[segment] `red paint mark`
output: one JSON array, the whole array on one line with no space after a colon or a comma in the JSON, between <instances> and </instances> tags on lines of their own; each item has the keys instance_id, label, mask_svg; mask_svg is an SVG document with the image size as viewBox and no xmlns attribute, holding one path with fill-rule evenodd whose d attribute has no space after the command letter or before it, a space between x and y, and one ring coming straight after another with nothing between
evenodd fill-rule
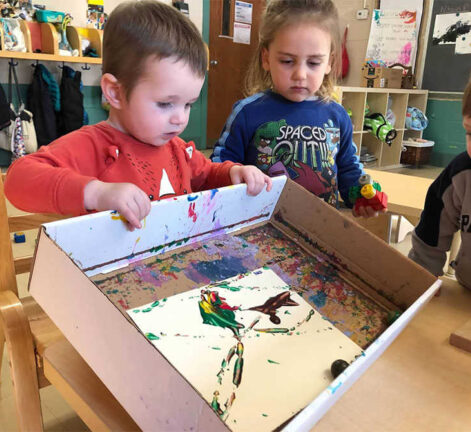
<instances>
[{"instance_id":1,"label":"red paint mark","mask_svg":"<svg viewBox=\"0 0 471 432\"><path fill-rule=\"evenodd\" d=\"M175 273L171 272L166 272L167 277L168 276L172 276L171 277L175 279L173 280L178 280L178 278Z\"/></svg>"},{"instance_id":2,"label":"red paint mark","mask_svg":"<svg viewBox=\"0 0 471 432\"><path fill-rule=\"evenodd\" d=\"M195 208L195 203L191 203L189 206L188 212L188 216L191 220L192 218L195 223L197 219L197 215L194 210Z\"/></svg>"},{"instance_id":3,"label":"red paint mark","mask_svg":"<svg viewBox=\"0 0 471 432\"><path fill-rule=\"evenodd\" d=\"M118 302L124 309L127 309L128 307L127 303L122 299L119 299Z\"/></svg>"}]
</instances>

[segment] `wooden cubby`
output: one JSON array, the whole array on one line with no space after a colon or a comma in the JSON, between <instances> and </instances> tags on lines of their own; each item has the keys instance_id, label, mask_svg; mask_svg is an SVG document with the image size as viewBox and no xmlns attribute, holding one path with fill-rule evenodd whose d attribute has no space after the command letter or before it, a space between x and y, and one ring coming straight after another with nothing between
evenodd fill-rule
<instances>
[{"instance_id":1,"label":"wooden cubby","mask_svg":"<svg viewBox=\"0 0 471 432\"><path fill-rule=\"evenodd\" d=\"M357 145L359 154L362 146L367 146L369 154L375 155L377 159L376 164L369 164L364 166L371 168L382 168L399 166L400 162L403 140L422 137L422 131L415 131L406 129L405 124L406 114L408 106L416 107L425 113L427 104L428 90L399 89L354 87L339 87L336 92L343 107L352 111L353 141ZM392 142L390 146L378 139L368 131L363 130L365 106L367 102L371 113L378 112L384 115L388 112L388 100L396 119L394 126L397 132L397 136Z\"/></svg>"},{"instance_id":2,"label":"wooden cubby","mask_svg":"<svg viewBox=\"0 0 471 432\"><path fill-rule=\"evenodd\" d=\"M67 38L72 48L78 50L80 56L65 56L59 55L59 44L60 36L53 24L49 23L45 23L27 22L23 20L19 20L21 30L25 39L26 52L9 51L5 50L3 32L3 27L0 25L0 58L25 59L43 61L55 61L75 63L102 64L102 50L103 30L76 27L72 26L68 26L66 30ZM81 43L84 37L90 40L91 47L95 49L99 57L86 57L82 56ZM34 49L41 49L41 53L34 52Z\"/></svg>"}]
</instances>

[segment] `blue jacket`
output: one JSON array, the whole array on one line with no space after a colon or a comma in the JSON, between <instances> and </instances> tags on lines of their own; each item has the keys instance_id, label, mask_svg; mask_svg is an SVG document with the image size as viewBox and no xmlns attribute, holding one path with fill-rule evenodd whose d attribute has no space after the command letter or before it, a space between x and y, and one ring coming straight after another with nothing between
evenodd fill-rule
<instances>
[{"instance_id":1,"label":"blue jacket","mask_svg":"<svg viewBox=\"0 0 471 432\"><path fill-rule=\"evenodd\" d=\"M357 149L352 140L352 123L344 108L335 102L323 102L319 100L308 100L301 102L292 102L271 91L266 91L239 101L235 104L211 157L214 162L231 161L249 165L255 165L271 176L285 174L310 191L337 207L339 190L343 201L349 206L348 193L350 187L358 184L358 180L363 172L356 153Z\"/></svg>"}]
</instances>

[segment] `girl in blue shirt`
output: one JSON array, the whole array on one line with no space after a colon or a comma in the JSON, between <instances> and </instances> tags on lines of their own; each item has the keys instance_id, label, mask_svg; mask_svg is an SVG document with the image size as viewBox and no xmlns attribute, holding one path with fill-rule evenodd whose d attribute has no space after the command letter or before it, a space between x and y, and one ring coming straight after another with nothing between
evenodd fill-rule
<instances>
[{"instance_id":1,"label":"girl in blue shirt","mask_svg":"<svg viewBox=\"0 0 471 432\"><path fill-rule=\"evenodd\" d=\"M293 180L334 206L338 206L338 192L347 205L351 206L348 197L349 187L358 185L358 179L364 173L356 153L357 149L352 140L352 123L344 108L332 100L334 81L340 66L340 42L338 13L331 0L270 0L261 21L259 44L246 78L246 92L249 96L235 104L211 157L214 162L231 161L257 166L271 176L285 174ZM362 208L357 216L372 216L377 213L370 208Z\"/></svg>"}]
</instances>

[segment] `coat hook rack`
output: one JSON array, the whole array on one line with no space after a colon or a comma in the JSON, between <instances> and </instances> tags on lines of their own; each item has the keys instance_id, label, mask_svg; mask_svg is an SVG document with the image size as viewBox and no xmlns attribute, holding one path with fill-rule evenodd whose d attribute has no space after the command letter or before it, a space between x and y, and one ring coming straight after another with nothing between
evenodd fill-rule
<instances>
[{"instance_id":1,"label":"coat hook rack","mask_svg":"<svg viewBox=\"0 0 471 432\"><path fill-rule=\"evenodd\" d=\"M84 66L81 66L81 69L84 70L91 70L91 68L86 62Z\"/></svg>"},{"instance_id":2,"label":"coat hook rack","mask_svg":"<svg viewBox=\"0 0 471 432\"><path fill-rule=\"evenodd\" d=\"M65 64L65 62L62 62L62 65L58 65L59 70L60 69L63 69Z\"/></svg>"},{"instance_id":3,"label":"coat hook rack","mask_svg":"<svg viewBox=\"0 0 471 432\"><path fill-rule=\"evenodd\" d=\"M38 66L39 62L39 60L36 60L35 63L32 63L31 66L34 67Z\"/></svg>"},{"instance_id":4,"label":"coat hook rack","mask_svg":"<svg viewBox=\"0 0 471 432\"><path fill-rule=\"evenodd\" d=\"M18 64L18 61L14 61L13 59L10 59L9 64L10 66L14 67L18 66L19 62Z\"/></svg>"}]
</instances>

